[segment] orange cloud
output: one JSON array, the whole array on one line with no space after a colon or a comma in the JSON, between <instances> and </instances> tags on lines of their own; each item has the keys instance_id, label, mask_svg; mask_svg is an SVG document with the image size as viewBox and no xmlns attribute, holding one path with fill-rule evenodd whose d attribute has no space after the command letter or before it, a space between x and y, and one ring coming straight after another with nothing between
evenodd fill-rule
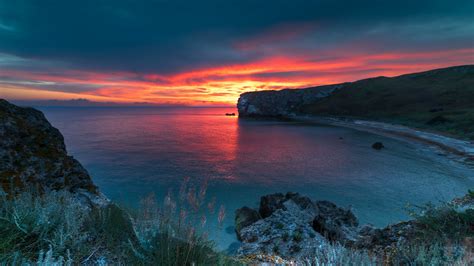
<instances>
[{"instance_id":1,"label":"orange cloud","mask_svg":"<svg viewBox=\"0 0 474 266\"><path fill-rule=\"evenodd\" d=\"M78 97L102 101L169 103L184 103L192 105L210 104L221 105L234 105L240 93L248 91L271 89L296 88L344 82L381 75L390 76L448 66L474 63L474 48L432 52L410 52L367 54L345 51L333 51L328 54L315 54L270 56L253 62L220 66L167 75L157 73L141 74L121 72L115 73L100 73L84 71L65 71L57 73L43 73L12 70L2 70L0 76L9 78L0 82L0 97L8 89L8 98L44 98L44 94L52 99L75 98ZM87 86L87 89L71 93L60 90L62 86L72 86Z\"/></svg>"}]
</instances>

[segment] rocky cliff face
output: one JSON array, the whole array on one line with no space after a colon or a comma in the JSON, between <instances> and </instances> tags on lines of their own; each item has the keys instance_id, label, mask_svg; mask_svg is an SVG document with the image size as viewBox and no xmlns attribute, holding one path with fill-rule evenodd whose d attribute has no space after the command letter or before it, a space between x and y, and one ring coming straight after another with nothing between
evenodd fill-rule
<instances>
[{"instance_id":1,"label":"rocky cliff face","mask_svg":"<svg viewBox=\"0 0 474 266\"><path fill-rule=\"evenodd\" d=\"M65 190L87 196L85 198L95 201L105 201L105 197L100 194L88 173L77 160L67 154L62 134L48 122L42 112L31 108L22 108L9 103L4 100L0 99L0 185L4 192L11 195L29 189L44 193L50 190Z\"/></svg>"},{"instance_id":2,"label":"rocky cliff face","mask_svg":"<svg viewBox=\"0 0 474 266\"><path fill-rule=\"evenodd\" d=\"M241 94L237 105L240 118L241 117L286 117L291 116L300 112L300 107L303 105L312 103L320 99L328 96L343 86L343 84L332 85L296 90L287 89L278 91L267 91L249 92Z\"/></svg>"},{"instance_id":3,"label":"rocky cliff face","mask_svg":"<svg viewBox=\"0 0 474 266\"><path fill-rule=\"evenodd\" d=\"M291 117L296 114L324 116L349 117L356 117L368 120L377 120L392 123L444 132L465 139L474 140L474 106L471 101L474 97L474 65L465 65L445 68L394 77L376 77L343 84L291 90L250 92L242 94L237 105L240 117Z\"/></svg>"}]
</instances>

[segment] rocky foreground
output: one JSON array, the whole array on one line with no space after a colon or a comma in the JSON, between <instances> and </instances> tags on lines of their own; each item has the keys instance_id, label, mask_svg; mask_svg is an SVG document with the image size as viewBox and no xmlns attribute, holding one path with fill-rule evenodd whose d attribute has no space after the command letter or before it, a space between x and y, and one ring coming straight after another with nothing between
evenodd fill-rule
<instances>
[{"instance_id":1,"label":"rocky foreground","mask_svg":"<svg viewBox=\"0 0 474 266\"><path fill-rule=\"evenodd\" d=\"M0 183L2 190L11 196L27 190L34 190L40 193L46 193L53 190L65 190L76 194L80 200L87 204L105 205L109 202L98 190L92 181L90 176L83 166L75 159L67 154L64 139L60 132L49 123L41 112L32 108L22 108L9 103L5 100L0 99Z\"/></svg>"},{"instance_id":2,"label":"rocky foreground","mask_svg":"<svg viewBox=\"0 0 474 266\"><path fill-rule=\"evenodd\" d=\"M360 225L352 210L339 207L329 201L315 201L295 193L266 195L262 197L258 208L244 207L236 211L235 224L237 237L242 243L236 258L222 254L212 249L207 240L196 234L193 227L176 229L176 225L181 224L174 214L165 219L169 213L163 212L152 203L153 208L144 208L132 217L105 198L93 183L90 176L77 160L68 155L61 133L49 123L41 112L31 108L21 108L0 99L0 182L1 186L0 195L0 264L35 263L42 265L81 264L118 265L230 265L253 264L261 262L284 263L292 261L301 262L308 258L333 256L331 261L338 265L351 263L355 253L345 255L333 252L332 247L337 246L376 254L400 250L404 245L418 242L421 233L432 236L447 235L449 240L463 240L467 248L474 247L474 192L470 192L467 196L453 201L447 209L434 209L424 214L423 219L416 219L382 228L376 228L370 225ZM437 252L432 258L446 262L451 258L464 264L474 263L474 249L465 256L439 256ZM365 260L354 265L367 265Z\"/></svg>"},{"instance_id":3,"label":"rocky foreground","mask_svg":"<svg viewBox=\"0 0 474 266\"><path fill-rule=\"evenodd\" d=\"M313 201L307 197L291 192L284 194L280 193L263 196L260 201L260 206L256 209L248 207L242 207L235 212L235 223L237 238L243 243L238 251L238 255L243 258L248 257L255 258L260 255L260 261L275 262L274 257L281 258L285 261L303 261L307 258L311 258L318 254L318 250L322 250L332 245L340 245L355 250L361 250L371 252L375 254L397 249L414 242L420 234L425 229L426 225L416 220L399 223L382 228L376 228L370 224L360 225L358 219L351 210L342 208L329 201ZM474 197L467 196L453 202L456 209L463 210L469 209L474 211Z\"/></svg>"}]
</instances>

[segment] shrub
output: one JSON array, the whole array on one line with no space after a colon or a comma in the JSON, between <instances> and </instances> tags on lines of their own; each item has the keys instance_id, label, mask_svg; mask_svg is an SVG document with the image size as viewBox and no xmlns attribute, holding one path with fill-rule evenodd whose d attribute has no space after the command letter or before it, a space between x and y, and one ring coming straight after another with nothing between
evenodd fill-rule
<instances>
[{"instance_id":1,"label":"shrub","mask_svg":"<svg viewBox=\"0 0 474 266\"><path fill-rule=\"evenodd\" d=\"M295 242L299 242L302 241L303 236L301 231L296 230L293 235L293 239Z\"/></svg>"},{"instance_id":2,"label":"shrub","mask_svg":"<svg viewBox=\"0 0 474 266\"><path fill-rule=\"evenodd\" d=\"M468 196L472 199L474 199L474 190L469 189L468 192Z\"/></svg>"},{"instance_id":3,"label":"shrub","mask_svg":"<svg viewBox=\"0 0 474 266\"><path fill-rule=\"evenodd\" d=\"M180 199L178 208L169 193L162 206L151 196L142 200L141 209L132 217L116 205L112 204L102 208L87 208L78 200L77 196L66 192L51 192L41 195L31 192L26 192L8 200L5 194L0 192L0 264L26 264L49 265L93 264L183 265L233 265L238 263L214 249L212 241L208 240L205 233L200 231L206 222L205 211L213 212L213 204L204 204L205 186L198 191L192 188L185 189L185 196ZM225 215L225 209L221 206L218 219L220 223Z\"/></svg>"},{"instance_id":4,"label":"shrub","mask_svg":"<svg viewBox=\"0 0 474 266\"><path fill-rule=\"evenodd\" d=\"M472 265L474 262L474 254L468 250L467 250L465 246L459 243L455 244L443 243L428 243L422 243L405 245L391 250L391 252L386 253L383 259L383 263L394 265L468 265Z\"/></svg>"},{"instance_id":5,"label":"shrub","mask_svg":"<svg viewBox=\"0 0 474 266\"><path fill-rule=\"evenodd\" d=\"M468 209L457 209L454 205L445 203L437 207L431 204L427 204L410 211L411 216L415 219L422 229L418 230L419 236L425 241L433 240L440 241L458 241L466 237L470 237L474 236L474 209L466 208Z\"/></svg>"},{"instance_id":6,"label":"shrub","mask_svg":"<svg viewBox=\"0 0 474 266\"><path fill-rule=\"evenodd\" d=\"M70 247L80 247L85 243L87 235L84 234L81 227L87 214L80 204L65 192L51 192L46 195L40 196L33 193L24 193L9 201L4 193L0 193L0 235L2 235L2 241L0 241L0 261L8 262L21 257L32 259L37 257L41 250L54 250L61 254L67 254ZM80 257L82 249L78 249Z\"/></svg>"}]
</instances>

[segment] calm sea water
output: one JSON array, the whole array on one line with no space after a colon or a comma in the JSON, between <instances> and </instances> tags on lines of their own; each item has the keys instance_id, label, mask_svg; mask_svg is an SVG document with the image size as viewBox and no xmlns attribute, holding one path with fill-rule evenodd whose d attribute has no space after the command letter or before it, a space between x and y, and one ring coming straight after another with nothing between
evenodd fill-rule
<instances>
[{"instance_id":1,"label":"calm sea water","mask_svg":"<svg viewBox=\"0 0 474 266\"><path fill-rule=\"evenodd\" d=\"M236 241L232 228L235 209L244 205L257 206L259 197L267 193L292 191L304 194L319 200L329 200L346 207L351 206L361 221L381 226L407 218L405 207L407 203L417 204L446 200L465 194L468 188L474 188L474 171L436 154L421 146L350 129L319 125L272 121L247 121L222 115L237 110L221 108L41 108L52 124L63 133L69 153L76 157L88 170L103 193L113 200L135 207L140 199L153 191L161 199L170 190L176 193L184 177L189 177L192 184L199 185L206 179L210 180L206 198L216 197L217 205L223 204L227 212L222 230L216 230L217 215L208 214L207 222L211 236L217 241L220 248L225 249ZM371 143L381 140L387 148L381 151L372 150Z\"/></svg>"}]
</instances>

